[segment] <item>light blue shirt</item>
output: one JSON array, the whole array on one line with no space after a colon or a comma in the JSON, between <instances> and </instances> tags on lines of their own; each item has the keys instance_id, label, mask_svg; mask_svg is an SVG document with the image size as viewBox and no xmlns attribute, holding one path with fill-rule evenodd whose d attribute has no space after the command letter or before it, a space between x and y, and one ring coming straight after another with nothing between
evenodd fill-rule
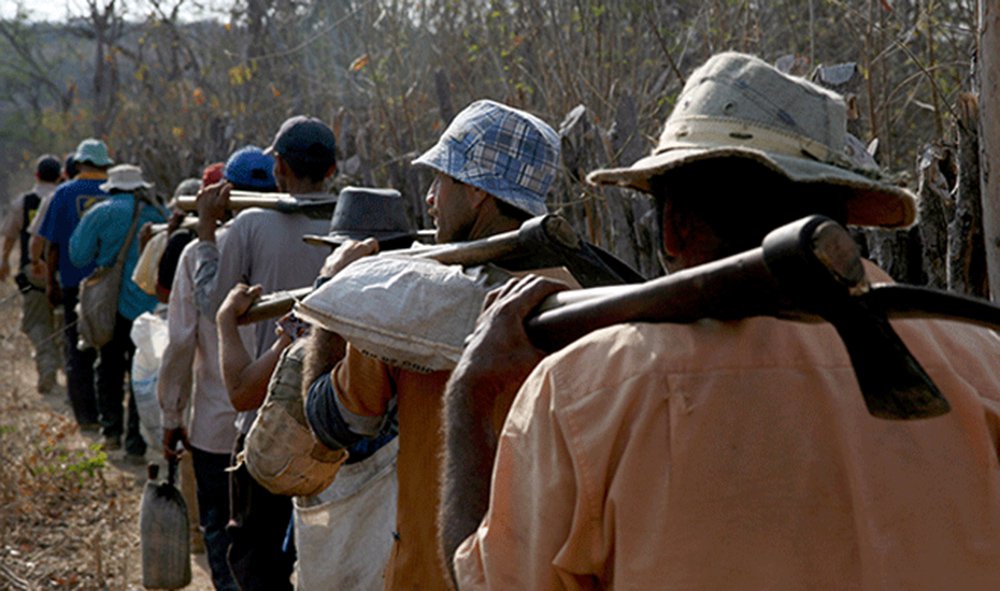
<instances>
[{"instance_id":1,"label":"light blue shirt","mask_svg":"<svg viewBox=\"0 0 1000 591\"><path fill-rule=\"evenodd\" d=\"M72 264L78 267L84 267L92 262L99 266L112 266L124 243L130 228L135 200L131 193L117 193L94 206L85 213L70 237L69 253ZM145 222L160 223L165 221L165 216L158 208L143 201L135 233L126 256L118 303L118 312L131 321L142 313L154 309L157 302L156 297L145 293L130 279L139 257L139 230Z\"/></svg>"}]
</instances>

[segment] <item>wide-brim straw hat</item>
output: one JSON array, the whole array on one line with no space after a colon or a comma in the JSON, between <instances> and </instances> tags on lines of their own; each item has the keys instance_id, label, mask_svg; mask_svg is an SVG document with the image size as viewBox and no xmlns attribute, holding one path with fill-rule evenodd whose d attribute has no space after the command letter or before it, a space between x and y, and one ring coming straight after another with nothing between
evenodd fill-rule
<instances>
[{"instance_id":1,"label":"wide-brim straw hat","mask_svg":"<svg viewBox=\"0 0 1000 591\"><path fill-rule=\"evenodd\" d=\"M846 107L842 97L806 80L785 74L763 61L750 55L728 52L712 57L691 75L665 124L658 143L652 154L627 167L597 170L588 175L588 181L595 184L615 184L650 193L650 178L696 161L725 158L743 158L752 160L798 183L842 186L851 189L847 204L847 223L868 226L901 227L913 224L916 212L916 198L908 191L887 181L880 171L852 153L847 144ZM808 199L810 194L806 189L802 199Z\"/></svg>"},{"instance_id":2,"label":"wide-brim straw hat","mask_svg":"<svg viewBox=\"0 0 1000 591\"><path fill-rule=\"evenodd\" d=\"M142 171L138 166L127 164L123 164L112 167L108 171L108 180L99 186L100 190L107 192L113 190L130 191L139 188L150 188L154 185L143 180Z\"/></svg>"}]
</instances>

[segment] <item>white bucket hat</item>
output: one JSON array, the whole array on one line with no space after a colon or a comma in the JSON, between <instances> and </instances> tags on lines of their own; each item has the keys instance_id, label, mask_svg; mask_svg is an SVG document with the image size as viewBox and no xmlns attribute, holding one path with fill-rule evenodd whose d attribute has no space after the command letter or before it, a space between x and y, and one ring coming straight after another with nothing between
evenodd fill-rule
<instances>
[{"instance_id":1,"label":"white bucket hat","mask_svg":"<svg viewBox=\"0 0 1000 591\"><path fill-rule=\"evenodd\" d=\"M658 144L651 154L628 167L597 170L588 175L588 181L595 184L616 184L650 192L650 178L694 161L730 157L754 160L795 182L843 186L854 190L847 203L848 224L896 227L911 225L915 218L915 198L910 192L886 181L878 169L852 156L847 142L846 108L842 97L803 79L786 75L760 59L739 53L723 53L712 57L691 75L664 126Z\"/></svg>"},{"instance_id":2,"label":"white bucket hat","mask_svg":"<svg viewBox=\"0 0 1000 591\"><path fill-rule=\"evenodd\" d=\"M125 191L130 191L139 188L150 188L154 186L143 179L142 171L140 167L129 164L122 164L113 167L108 170L108 180L99 186L100 190L108 192L114 189Z\"/></svg>"}]
</instances>

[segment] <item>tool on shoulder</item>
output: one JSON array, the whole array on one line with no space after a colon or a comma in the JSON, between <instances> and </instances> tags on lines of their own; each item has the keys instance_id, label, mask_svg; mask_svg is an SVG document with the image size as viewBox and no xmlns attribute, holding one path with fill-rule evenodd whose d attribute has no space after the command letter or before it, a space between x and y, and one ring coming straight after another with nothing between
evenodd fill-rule
<instances>
[{"instance_id":1,"label":"tool on shoulder","mask_svg":"<svg viewBox=\"0 0 1000 591\"><path fill-rule=\"evenodd\" d=\"M186 216L174 229L194 229L198 223L198 217L194 216ZM170 228L170 224L166 223L153 223L150 226L151 235L155 235L166 231Z\"/></svg>"},{"instance_id":2,"label":"tool on shoulder","mask_svg":"<svg viewBox=\"0 0 1000 591\"><path fill-rule=\"evenodd\" d=\"M582 240L566 219L557 215L549 214L528 219L518 229L477 240L424 247L416 247L407 251L392 251L394 256L402 255L430 259L449 265L475 266L489 263L508 271L514 272L553 267L565 267L582 286L591 287L643 281L640 275L614 256ZM252 323L282 315L291 310L295 302L310 294L313 288L306 287L262 296L239 320L240 324Z\"/></svg>"},{"instance_id":3,"label":"tool on shoulder","mask_svg":"<svg viewBox=\"0 0 1000 591\"><path fill-rule=\"evenodd\" d=\"M558 293L548 298L525 324L531 338L542 350L553 351L596 329L624 322L664 322L689 323L705 318L729 320L761 315L801 321L827 321L833 325L845 345L868 410L875 417L900 420L928 418L949 412L948 402L890 325L889 318L935 318L969 322L990 328L1000 328L1000 308L982 300L919 287L868 283L858 248L844 227L824 217L813 216L788 224L768 234L761 247L637 285L578 290Z\"/></svg>"},{"instance_id":4,"label":"tool on shoulder","mask_svg":"<svg viewBox=\"0 0 1000 591\"><path fill-rule=\"evenodd\" d=\"M190 584L192 576L190 562L190 537L187 508L181 492L175 487L177 460L173 459L168 462L168 476L166 481L158 481L159 466L153 462L148 465L148 477L140 507L140 539L142 566L142 580L144 588L163 589L180 589Z\"/></svg>"},{"instance_id":5,"label":"tool on shoulder","mask_svg":"<svg viewBox=\"0 0 1000 591\"><path fill-rule=\"evenodd\" d=\"M330 217L336 205L337 198L309 200L297 198L293 195L286 193L264 193L234 190L230 193L228 209L235 211L250 208L259 208L273 210L283 213L300 213L313 216ZM181 210L190 212L197 211L196 196L188 195L183 195L175 198L176 207Z\"/></svg>"}]
</instances>

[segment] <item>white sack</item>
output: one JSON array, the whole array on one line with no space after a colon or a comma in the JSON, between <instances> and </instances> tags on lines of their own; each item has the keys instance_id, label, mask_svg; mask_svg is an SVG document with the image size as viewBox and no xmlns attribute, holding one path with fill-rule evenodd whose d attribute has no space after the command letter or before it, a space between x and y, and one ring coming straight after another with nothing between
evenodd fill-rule
<instances>
[{"instance_id":1,"label":"white sack","mask_svg":"<svg viewBox=\"0 0 1000 591\"><path fill-rule=\"evenodd\" d=\"M398 449L398 437L393 439L370 457L358 463L343 466L332 484L324 491L314 497L293 497L294 530L297 553L296 570L296 591L327 591L333 589L349 589L359 591L380 591L383 587L383 574L392 548L396 517L397 493L396 460Z\"/></svg>"},{"instance_id":2,"label":"white sack","mask_svg":"<svg viewBox=\"0 0 1000 591\"><path fill-rule=\"evenodd\" d=\"M294 307L296 315L325 329L339 334L355 347L394 366L423 372L453 369L461 355L466 338L473 330L487 292L507 279L508 275L483 267L462 268L458 265L445 265L432 260L388 254L360 259L350 265Z\"/></svg>"}]
</instances>

